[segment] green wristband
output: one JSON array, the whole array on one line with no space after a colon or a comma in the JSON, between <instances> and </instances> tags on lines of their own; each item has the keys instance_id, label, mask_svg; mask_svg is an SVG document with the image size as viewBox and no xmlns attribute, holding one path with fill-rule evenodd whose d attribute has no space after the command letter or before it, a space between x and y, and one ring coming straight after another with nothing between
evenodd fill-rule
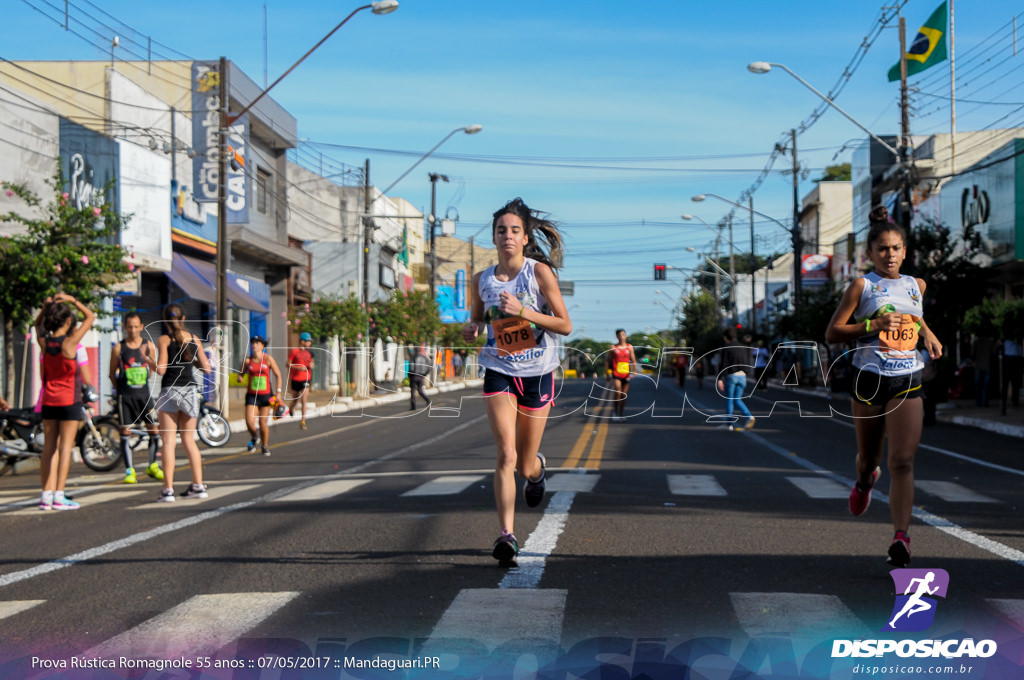
<instances>
[{"instance_id":1,"label":"green wristband","mask_svg":"<svg viewBox=\"0 0 1024 680\"><path fill-rule=\"evenodd\" d=\"M871 331L871 327L870 318L869 318L865 320L865 331L868 333L872 332Z\"/></svg>"}]
</instances>

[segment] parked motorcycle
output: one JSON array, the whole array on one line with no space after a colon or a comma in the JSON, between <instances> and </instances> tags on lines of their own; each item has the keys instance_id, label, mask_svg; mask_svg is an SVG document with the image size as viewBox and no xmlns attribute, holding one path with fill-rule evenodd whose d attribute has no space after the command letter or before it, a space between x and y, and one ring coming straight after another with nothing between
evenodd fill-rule
<instances>
[{"instance_id":1,"label":"parked motorcycle","mask_svg":"<svg viewBox=\"0 0 1024 680\"><path fill-rule=\"evenodd\" d=\"M116 408L109 413L93 419L93 427L98 433L93 438L88 427L81 432L79 445L83 461L89 468L98 472L105 472L114 469L121 461L123 454L120 443L121 437L121 424ZM222 447L232 435L229 424L218 409L214 408L204 400L200 403L200 412L196 426L197 435L208 447ZM130 431L130 447L134 450L148 439L149 435L145 427L133 427Z\"/></svg>"},{"instance_id":2,"label":"parked motorcycle","mask_svg":"<svg viewBox=\"0 0 1024 680\"><path fill-rule=\"evenodd\" d=\"M41 455L43 448L43 432L41 415L32 409L12 409L5 411L0 411L0 477L12 471L18 462L31 458L37 458Z\"/></svg>"}]
</instances>

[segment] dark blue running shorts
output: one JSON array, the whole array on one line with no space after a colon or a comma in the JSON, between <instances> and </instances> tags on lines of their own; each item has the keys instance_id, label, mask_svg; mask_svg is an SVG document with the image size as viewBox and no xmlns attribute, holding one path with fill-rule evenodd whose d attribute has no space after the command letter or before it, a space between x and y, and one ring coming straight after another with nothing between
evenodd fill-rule
<instances>
[{"instance_id":1,"label":"dark blue running shorts","mask_svg":"<svg viewBox=\"0 0 1024 680\"><path fill-rule=\"evenodd\" d=\"M555 384L553 372L538 376L520 377L507 375L487 368L484 376L483 395L490 396L506 392L515 397L520 408L531 410L540 410L554 404Z\"/></svg>"}]
</instances>

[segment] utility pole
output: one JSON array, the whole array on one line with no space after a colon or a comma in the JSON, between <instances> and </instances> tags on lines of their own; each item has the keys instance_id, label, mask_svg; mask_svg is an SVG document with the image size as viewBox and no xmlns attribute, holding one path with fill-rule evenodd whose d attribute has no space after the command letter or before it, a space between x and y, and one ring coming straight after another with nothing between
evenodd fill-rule
<instances>
[{"instance_id":1,"label":"utility pole","mask_svg":"<svg viewBox=\"0 0 1024 680\"><path fill-rule=\"evenodd\" d=\"M794 258L793 271L794 280L793 295L793 314L796 328L799 328L799 323L802 304L802 252L803 242L800 221L799 188L799 164L797 155L796 130L791 129L791 144L793 183L793 223L791 233Z\"/></svg>"},{"instance_id":2,"label":"utility pole","mask_svg":"<svg viewBox=\"0 0 1024 680\"><path fill-rule=\"evenodd\" d=\"M219 407L224 416L228 417L228 368L224 361L229 352L230 328L228 321L227 278L227 269L230 257L230 245L227 235L227 213L226 180L227 168L229 112L227 58L222 56L219 62L219 108L218 163L217 218L218 237L216 258L218 299L217 306L217 323L221 328L218 359L220 367L217 376Z\"/></svg>"},{"instance_id":3,"label":"utility pole","mask_svg":"<svg viewBox=\"0 0 1024 680\"><path fill-rule=\"evenodd\" d=\"M369 296L369 260L370 242L372 238L373 222L370 210L372 202L371 197L370 170L370 159L365 159L363 176L364 174L364 212L362 220L363 224L362 253L362 267L363 271L362 282L363 286L362 297L363 304L368 306L370 301Z\"/></svg>"},{"instance_id":4,"label":"utility pole","mask_svg":"<svg viewBox=\"0 0 1024 680\"><path fill-rule=\"evenodd\" d=\"M750 324L752 333L756 333L757 324L756 319L756 293L755 274L756 268L755 245L754 216L752 196L749 196L750 236L751 243L750 264L751 290Z\"/></svg>"},{"instance_id":5,"label":"utility pole","mask_svg":"<svg viewBox=\"0 0 1024 680\"><path fill-rule=\"evenodd\" d=\"M432 300L436 300L436 274L437 262L435 236L436 226L436 184L438 180L449 182L449 178L445 175L436 173L429 173L428 177L431 183L431 209L427 219L430 226L430 291Z\"/></svg>"},{"instance_id":6,"label":"utility pole","mask_svg":"<svg viewBox=\"0 0 1024 680\"><path fill-rule=\"evenodd\" d=\"M898 146L900 170L899 169L900 185L899 193L900 199L900 222L906 232L908 241L907 248L907 260L913 265L915 258L915 245L911 229L913 212L912 208L910 146L911 148L907 72L905 18L900 15L899 20L900 59L901 92L900 96L901 106L901 133Z\"/></svg>"},{"instance_id":7,"label":"utility pole","mask_svg":"<svg viewBox=\"0 0 1024 680\"><path fill-rule=\"evenodd\" d=\"M732 227L733 225L732 215L729 213L728 221L729 237L728 235L729 245L729 265L730 287L730 314L733 324L739 321L738 316L736 298L736 284L735 269L733 231Z\"/></svg>"}]
</instances>

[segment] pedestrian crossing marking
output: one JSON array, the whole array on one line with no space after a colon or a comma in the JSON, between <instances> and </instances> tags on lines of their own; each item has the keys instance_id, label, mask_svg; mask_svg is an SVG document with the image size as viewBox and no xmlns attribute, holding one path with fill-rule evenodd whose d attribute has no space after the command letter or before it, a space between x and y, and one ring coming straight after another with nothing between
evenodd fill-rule
<instances>
[{"instance_id":1,"label":"pedestrian crossing marking","mask_svg":"<svg viewBox=\"0 0 1024 680\"><path fill-rule=\"evenodd\" d=\"M177 507L179 503L189 506L204 504L234 494L253 489L260 488L260 485L252 484L241 484L239 485L218 485L209 490L207 498L185 498L178 494L176 503L164 503L158 502L159 493L155 491L151 502L146 502L131 509L170 508Z\"/></svg>"},{"instance_id":2,"label":"pedestrian crossing marking","mask_svg":"<svg viewBox=\"0 0 1024 680\"><path fill-rule=\"evenodd\" d=\"M44 603L47 600L24 600L20 601L16 601L0 602L0 619L4 619L10 617Z\"/></svg>"},{"instance_id":3,"label":"pedestrian crossing marking","mask_svg":"<svg viewBox=\"0 0 1024 680\"><path fill-rule=\"evenodd\" d=\"M251 592L198 595L104 642L83 654L89 658L126 656L136 658L168 659L186 653L191 657L202 656L213 656L219 649L241 637L300 594L296 592Z\"/></svg>"},{"instance_id":4,"label":"pedestrian crossing marking","mask_svg":"<svg viewBox=\"0 0 1024 680\"><path fill-rule=\"evenodd\" d=\"M600 478L600 474L588 474L568 473L552 474L548 473L546 488L548 492L568 491L581 492L592 492Z\"/></svg>"},{"instance_id":5,"label":"pedestrian crossing marking","mask_svg":"<svg viewBox=\"0 0 1024 680\"><path fill-rule=\"evenodd\" d=\"M1000 503L997 499L977 493L955 482L941 481L915 480L915 486L924 492L935 495L948 502Z\"/></svg>"},{"instance_id":6,"label":"pedestrian crossing marking","mask_svg":"<svg viewBox=\"0 0 1024 680\"><path fill-rule=\"evenodd\" d=\"M728 594L741 627L751 638L790 636L812 633L820 638L837 637L866 634L868 630L862 621L835 595L796 593L781 593L736 592Z\"/></svg>"},{"instance_id":7,"label":"pedestrian crossing marking","mask_svg":"<svg viewBox=\"0 0 1024 680\"><path fill-rule=\"evenodd\" d=\"M713 475L699 475L669 474L667 478L670 491L673 495L696 496L726 496L727 492L717 481Z\"/></svg>"},{"instance_id":8,"label":"pedestrian crossing marking","mask_svg":"<svg viewBox=\"0 0 1024 680\"><path fill-rule=\"evenodd\" d=\"M449 495L460 493L470 486L484 479L485 476L451 475L436 478L401 494L403 497Z\"/></svg>"},{"instance_id":9,"label":"pedestrian crossing marking","mask_svg":"<svg viewBox=\"0 0 1024 680\"><path fill-rule=\"evenodd\" d=\"M314 485L274 499L273 502L283 502L300 501L321 500L336 497L372 481L368 479L338 479Z\"/></svg>"},{"instance_id":10,"label":"pedestrian crossing marking","mask_svg":"<svg viewBox=\"0 0 1024 680\"><path fill-rule=\"evenodd\" d=\"M1018 599L989 598L985 600L990 607L995 610L998 615L1019 631L1024 633L1024 600Z\"/></svg>"},{"instance_id":11,"label":"pedestrian crossing marking","mask_svg":"<svg viewBox=\"0 0 1024 680\"><path fill-rule=\"evenodd\" d=\"M452 603L438 621L420 655L430 654L432 642L448 639L467 638L477 640L492 649L510 640L536 639L561 640L567 590L561 589L534 589L526 593L511 589L464 589L458 593ZM514 615L525 609L529 611L529 616Z\"/></svg>"},{"instance_id":12,"label":"pedestrian crossing marking","mask_svg":"<svg viewBox=\"0 0 1024 680\"><path fill-rule=\"evenodd\" d=\"M849 497L849 488L842 485L830 479L818 477L808 477L804 476L798 477L788 475L785 479L805 493L808 497L816 499L844 499Z\"/></svg>"}]
</instances>

